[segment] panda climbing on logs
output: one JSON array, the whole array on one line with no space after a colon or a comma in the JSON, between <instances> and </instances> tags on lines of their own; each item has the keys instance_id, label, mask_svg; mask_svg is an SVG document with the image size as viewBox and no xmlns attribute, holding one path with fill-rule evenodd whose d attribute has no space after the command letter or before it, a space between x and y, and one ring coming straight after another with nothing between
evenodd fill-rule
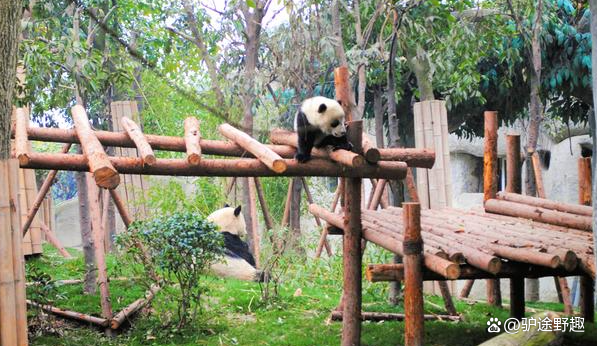
<instances>
[{"instance_id":1,"label":"panda climbing on logs","mask_svg":"<svg viewBox=\"0 0 597 346\"><path fill-rule=\"evenodd\" d=\"M263 272L257 269L254 258L250 252L247 243L240 238L246 236L246 225L244 217L241 213L241 206L234 208L225 205L225 207L215 211L208 216L207 220L215 224L219 229L224 238L225 252L224 260L218 263L212 264L210 268L217 276L234 278L247 281L263 281L264 277Z\"/></svg>"},{"instance_id":2,"label":"panda climbing on logs","mask_svg":"<svg viewBox=\"0 0 597 346\"><path fill-rule=\"evenodd\" d=\"M334 150L341 149L350 150L351 146L346 137L345 114L340 102L335 100L320 96L316 96L303 101L295 117L294 126L298 136L297 151L295 158L302 163L310 161L312 148L321 148L325 146L331 146Z\"/></svg>"}]
</instances>

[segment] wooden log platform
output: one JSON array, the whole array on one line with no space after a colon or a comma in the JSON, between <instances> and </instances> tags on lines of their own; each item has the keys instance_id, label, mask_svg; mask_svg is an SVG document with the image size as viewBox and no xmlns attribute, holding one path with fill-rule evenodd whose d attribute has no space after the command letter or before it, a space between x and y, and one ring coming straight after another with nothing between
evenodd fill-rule
<instances>
[{"instance_id":1,"label":"wooden log platform","mask_svg":"<svg viewBox=\"0 0 597 346\"><path fill-rule=\"evenodd\" d=\"M581 230L547 224L535 221L488 213L478 210L462 210L449 208L434 210L422 210L421 215L421 232L425 246L423 254L424 272L424 280L507 278L582 275L595 278L594 255L590 234ZM377 211L363 210L363 238L378 245L391 252L402 255L402 246L404 239L402 213L402 208L391 207L387 209ZM343 228L342 215L330 212L317 205L310 205L309 211L336 228ZM375 275L386 280L401 280L402 276L390 266L387 272L381 266ZM464 262L452 262L438 255L438 250L450 254L457 251Z\"/></svg>"}]
</instances>

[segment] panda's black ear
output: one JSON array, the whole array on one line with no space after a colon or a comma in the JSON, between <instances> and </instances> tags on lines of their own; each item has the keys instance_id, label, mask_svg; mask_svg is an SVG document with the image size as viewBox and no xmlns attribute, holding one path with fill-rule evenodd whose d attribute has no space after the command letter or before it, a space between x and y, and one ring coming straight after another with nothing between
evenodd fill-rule
<instances>
[{"instance_id":1,"label":"panda's black ear","mask_svg":"<svg viewBox=\"0 0 597 346\"><path fill-rule=\"evenodd\" d=\"M341 100L337 100L337 102L341 105L342 105L342 101Z\"/></svg>"},{"instance_id":2,"label":"panda's black ear","mask_svg":"<svg viewBox=\"0 0 597 346\"><path fill-rule=\"evenodd\" d=\"M227 208L231 206L227 203L225 203L224 208Z\"/></svg>"},{"instance_id":3,"label":"panda's black ear","mask_svg":"<svg viewBox=\"0 0 597 346\"><path fill-rule=\"evenodd\" d=\"M327 108L326 104L322 103L322 105L321 103L318 109L318 113L324 113L327 109Z\"/></svg>"},{"instance_id":4,"label":"panda's black ear","mask_svg":"<svg viewBox=\"0 0 597 346\"><path fill-rule=\"evenodd\" d=\"M237 216L239 216L241 212L241 207L240 205L236 207L234 211L234 215Z\"/></svg>"}]
</instances>

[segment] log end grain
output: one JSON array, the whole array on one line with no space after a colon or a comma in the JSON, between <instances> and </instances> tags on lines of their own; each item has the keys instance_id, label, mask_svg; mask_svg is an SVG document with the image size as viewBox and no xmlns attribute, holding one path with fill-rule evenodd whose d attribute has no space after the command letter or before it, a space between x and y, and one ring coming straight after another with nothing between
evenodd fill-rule
<instances>
[{"instance_id":1,"label":"log end grain","mask_svg":"<svg viewBox=\"0 0 597 346\"><path fill-rule=\"evenodd\" d=\"M201 160L201 155L200 155L196 153L192 153L187 156L187 162L190 164L195 166L200 164Z\"/></svg>"},{"instance_id":2,"label":"log end grain","mask_svg":"<svg viewBox=\"0 0 597 346\"><path fill-rule=\"evenodd\" d=\"M30 157L28 153L18 153L17 156L18 162L19 160L19 165L22 166L28 165L30 162Z\"/></svg>"},{"instance_id":3,"label":"log end grain","mask_svg":"<svg viewBox=\"0 0 597 346\"><path fill-rule=\"evenodd\" d=\"M459 278L460 274L460 267L458 264L454 263L447 266L442 274L446 278L451 280L455 280Z\"/></svg>"},{"instance_id":4,"label":"log end grain","mask_svg":"<svg viewBox=\"0 0 597 346\"><path fill-rule=\"evenodd\" d=\"M563 263L562 264L564 268L568 271L572 271L577 268L578 262L578 257L577 257L575 252L571 250L567 250L563 257L564 258L560 257Z\"/></svg>"},{"instance_id":5,"label":"log end grain","mask_svg":"<svg viewBox=\"0 0 597 346\"><path fill-rule=\"evenodd\" d=\"M145 155L143 158L143 164L146 166L152 166L156 163L156 159L155 155Z\"/></svg>"},{"instance_id":6,"label":"log end grain","mask_svg":"<svg viewBox=\"0 0 597 346\"><path fill-rule=\"evenodd\" d=\"M119 185L120 181L120 177L117 171L110 167L102 167L97 169L94 173L94 178L97 185L103 188L110 189L115 189Z\"/></svg>"},{"instance_id":7,"label":"log end grain","mask_svg":"<svg viewBox=\"0 0 597 346\"><path fill-rule=\"evenodd\" d=\"M501 269L502 265L502 261L499 258L495 257L491 259L488 264L488 271L493 274L497 274Z\"/></svg>"},{"instance_id":8,"label":"log end grain","mask_svg":"<svg viewBox=\"0 0 597 346\"><path fill-rule=\"evenodd\" d=\"M276 159L278 160L274 160L272 164L272 170L277 173L282 173L286 171L287 167L287 165L284 159Z\"/></svg>"},{"instance_id":9,"label":"log end grain","mask_svg":"<svg viewBox=\"0 0 597 346\"><path fill-rule=\"evenodd\" d=\"M369 163L374 164L380 161L381 157L381 155L379 149L375 148L368 148L364 153L365 160Z\"/></svg>"}]
</instances>

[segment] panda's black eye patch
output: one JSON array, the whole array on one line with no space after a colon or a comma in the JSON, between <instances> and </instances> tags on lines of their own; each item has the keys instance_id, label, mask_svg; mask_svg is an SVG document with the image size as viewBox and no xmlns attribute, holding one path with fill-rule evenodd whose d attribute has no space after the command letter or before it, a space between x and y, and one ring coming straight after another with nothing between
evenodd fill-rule
<instances>
[{"instance_id":1,"label":"panda's black eye patch","mask_svg":"<svg viewBox=\"0 0 597 346\"><path fill-rule=\"evenodd\" d=\"M318 113L324 113L327 109L327 108L326 104L322 104L324 103L320 104L319 108L318 109Z\"/></svg>"},{"instance_id":2,"label":"panda's black eye patch","mask_svg":"<svg viewBox=\"0 0 597 346\"><path fill-rule=\"evenodd\" d=\"M332 126L330 127L338 127L336 126L340 125L340 121L339 120L336 120L332 121L330 125Z\"/></svg>"}]
</instances>

